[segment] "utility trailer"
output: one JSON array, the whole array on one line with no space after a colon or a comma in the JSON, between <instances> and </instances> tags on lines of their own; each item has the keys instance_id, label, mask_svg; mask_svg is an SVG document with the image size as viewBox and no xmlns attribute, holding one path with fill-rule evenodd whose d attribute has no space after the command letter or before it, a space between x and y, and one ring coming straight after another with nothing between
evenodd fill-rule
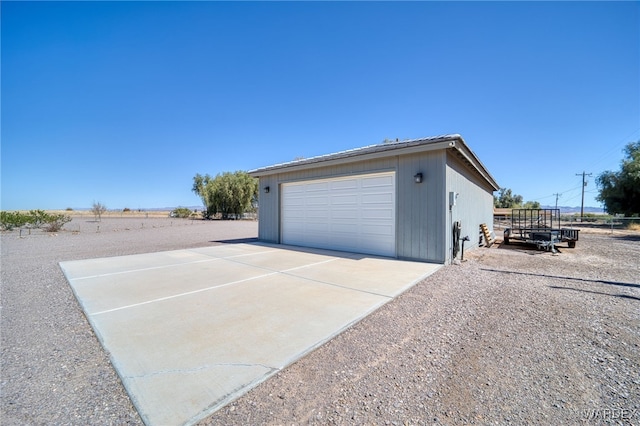
<instances>
[{"instance_id":1,"label":"utility trailer","mask_svg":"<svg viewBox=\"0 0 640 426\"><path fill-rule=\"evenodd\" d=\"M560 228L560 209L513 209L511 217L511 227L504 230L504 243L509 244L511 240L517 240L529 244L536 245L538 249L544 249L548 251L556 252L555 244L562 242L567 242L570 248L574 248L578 239L579 230L571 228Z\"/></svg>"}]
</instances>

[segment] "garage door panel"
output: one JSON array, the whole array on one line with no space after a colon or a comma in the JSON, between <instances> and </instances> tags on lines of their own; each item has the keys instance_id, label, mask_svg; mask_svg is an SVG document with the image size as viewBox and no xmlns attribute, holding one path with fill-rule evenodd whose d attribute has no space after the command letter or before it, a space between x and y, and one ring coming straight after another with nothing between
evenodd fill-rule
<instances>
[{"instance_id":1,"label":"garage door panel","mask_svg":"<svg viewBox=\"0 0 640 426\"><path fill-rule=\"evenodd\" d=\"M306 217L315 221L320 221L324 222L328 221L329 217L329 213L325 210L323 211L308 211Z\"/></svg>"},{"instance_id":2,"label":"garage door panel","mask_svg":"<svg viewBox=\"0 0 640 426\"><path fill-rule=\"evenodd\" d=\"M306 203L306 199L303 197L293 196L289 196L288 199L288 209L295 208L305 209L304 208Z\"/></svg>"},{"instance_id":3,"label":"garage door panel","mask_svg":"<svg viewBox=\"0 0 640 426\"><path fill-rule=\"evenodd\" d=\"M358 210L352 209L335 209L330 212L331 214L331 219L340 220L348 220L348 223L352 225L358 218L359 214Z\"/></svg>"},{"instance_id":4,"label":"garage door panel","mask_svg":"<svg viewBox=\"0 0 640 426\"><path fill-rule=\"evenodd\" d=\"M299 182L282 185L282 219L281 230L283 243L391 256L395 256L395 172L382 173L331 179Z\"/></svg>"},{"instance_id":5,"label":"garage door panel","mask_svg":"<svg viewBox=\"0 0 640 426\"><path fill-rule=\"evenodd\" d=\"M285 219L289 220L293 220L297 219L302 221L306 218L306 214L304 209L295 210L291 209L286 212L286 214L283 214L283 220Z\"/></svg>"},{"instance_id":6,"label":"garage door panel","mask_svg":"<svg viewBox=\"0 0 640 426\"><path fill-rule=\"evenodd\" d=\"M315 196L310 196L306 198L306 205L308 206L312 206L319 205L323 207L328 203L329 197L326 195L313 195Z\"/></svg>"},{"instance_id":7,"label":"garage door panel","mask_svg":"<svg viewBox=\"0 0 640 426\"><path fill-rule=\"evenodd\" d=\"M393 235L393 227L386 225L378 225L371 224L367 225L362 225L362 234L367 235L372 235L392 237Z\"/></svg>"},{"instance_id":8,"label":"garage door panel","mask_svg":"<svg viewBox=\"0 0 640 426\"><path fill-rule=\"evenodd\" d=\"M362 187L383 186L394 186L395 181L395 177L391 175L386 175L384 176L374 176L364 177L362 180Z\"/></svg>"},{"instance_id":9,"label":"garage door panel","mask_svg":"<svg viewBox=\"0 0 640 426\"><path fill-rule=\"evenodd\" d=\"M306 185L305 191L306 193L321 192L326 192L329 188L329 186L327 182L313 182L315 183L310 183Z\"/></svg>"},{"instance_id":10,"label":"garage door panel","mask_svg":"<svg viewBox=\"0 0 640 426\"><path fill-rule=\"evenodd\" d=\"M359 179L349 178L341 178L343 179L331 180L330 182L330 186L332 190L335 190L343 188L349 188L353 189L358 187L358 183Z\"/></svg>"},{"instance_id":11,"label":"garage door panel","mask_svg":"<svg viewBox=\"0 0 640 426\"><path fill-rule=\"evenodd\" d=\"M394 194L390 193L373 193L369 194L361 194L361 204L369 204L371 203L376 204L389 204L393 203L394 198Z\"/></svg>"},{"instance_id":12,"label":"garage door panel","mask_svg":"<svg viewBox=\"0 0 640 426\"><path fill-rule=\"evenodd\" d=\"M383 220L387 221L393 219L393 211L390 209L363 209L361 213L362 219L373 220Z\"/></svg>"},{"instance_id":13,"label":"garage door panel","mask_svg":"<svg viewBox=\"0 0 640 426\"><path fill-rule=\"evenodd\" d=\"M355 229L354 228L352 224L347 222L342 223L338 223L334 222L335 223L332 223L330 228L331 232L334 232L339 234L340 235L353 235L357 236L358 234L357 230Z\"/></svg>"},{"instance_id":14,"label":"garage door panel","mask_svg":"<svg viewBox=\"0 0 640 426\"><path fill-rule=\"evenodd\" d=\"M358 203L356 198L355 200L353 193L349 193L351 194L340 195L336 195L332 194L330 198L330 201L331 205L357 205Z\"/></svg>"}]
</instances>

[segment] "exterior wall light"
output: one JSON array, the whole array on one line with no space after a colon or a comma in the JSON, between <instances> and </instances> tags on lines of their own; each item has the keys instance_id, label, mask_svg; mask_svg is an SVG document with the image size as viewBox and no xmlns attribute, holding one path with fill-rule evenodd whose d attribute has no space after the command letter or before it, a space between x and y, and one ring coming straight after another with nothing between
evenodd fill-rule
<instances>
[{"instance_id":1,"label":"exterior wall light","mask_svg":"<svg viewBox=\"0 0 640 426\"><path fill-rule=\"evenodd\" d=\"M270 192L270 188L271 187L268 186L264 187L264 191L265 193L269 193Z\"/></svg>"},{"instance_id":2,"label":"exterior wall light","mask_svg":"<svg viewBox=\"0 0 640 426\"><path fill-rule=\"evenodd\" d=\"M422 183L423 179L423 174L421 173L417 173L414 177L415 184L416 183Z\"/></svg>"}]
</instances>

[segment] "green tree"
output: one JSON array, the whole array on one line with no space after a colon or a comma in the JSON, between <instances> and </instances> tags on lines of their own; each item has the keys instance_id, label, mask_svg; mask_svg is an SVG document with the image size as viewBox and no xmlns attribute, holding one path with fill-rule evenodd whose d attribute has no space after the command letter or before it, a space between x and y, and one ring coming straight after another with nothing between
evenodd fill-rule
<instances>
[{"instance_id":1,"label":"green tree","mask_svg":"<svg viewBox=\"0 0 640 426\"><path fill-rule=\"evenodd\" d=\"M539 209L541 208L541 204L537 201L528 201L523 204L522 208L527 209Z\"/></svg>"},{"instance_id":2,"label":"green tree","mask_svg":"<svg viewBox=\"0 0 640 426\"><path fill-rule=\"evenodd\" d=\"M237 171L233 173L227 172L217 175L213 178L209 175L204 175L196 174L193 179L193 184L192 191L201 197L205 210L202 215L207 219L213 218L216 214L220 214L223 219L227 219L240 217L243 213L251 210L257 197L258 185L257 179L253 178L243 171Z\"/></svg>"},{"instance_id":3,"label":"green tree","mask_svg":"<svg viewBox=\"0 0 640 426\"><path fill-rule=\"evenodd\" d=\"M523 202L523 198L521 195L513 194L511 189L504 188L500 188L498 196L494 195L494 208L517 208L521 206Z\"/></svg>"},{"instance_id":4,"label":"green tree","mask_svg":"<svg viewBox=\"0 0 640 426\"><path fill-rule=\"evenodd\" d=\"M624 150L625 156L622 160L620 170L616 172L608 171L603 172L595 179L600 193L595 198L604 204L606 211L611 214L623 213L626 216L630 216L640 214L640 140L627 144Z\"/></svg>"},{"instance_id":5,"label":"green tree","mask_svg":"<svg viewBox=\"0 0 640 426\"><path fill-rule=\"evenodd\" d=\"M213 203L213 195L212 186L213 178L207 174L203 176L199 174L196 174L193 179L192 191L200 197L205 208L203 212L203 217L206 219L211 219L215 215L215 211Z\"/></svg>"}]
</instances>

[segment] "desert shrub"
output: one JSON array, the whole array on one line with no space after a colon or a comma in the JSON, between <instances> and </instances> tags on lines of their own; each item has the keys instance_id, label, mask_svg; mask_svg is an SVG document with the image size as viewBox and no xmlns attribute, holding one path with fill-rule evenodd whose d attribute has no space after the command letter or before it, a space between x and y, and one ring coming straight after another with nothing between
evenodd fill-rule
<instances>
[{"instance_id":1,"label":"desert shrub","mask_svg":"<svg viewBox=\"0 0 640 426\"><path fill-rule=\"evenodd\" d=\"M183 207L178 207L172 211L170 215L171 217L184 218L188 218L191 216L192 212L189 208Z\"/></svg>"},{"instance_id":2,"label":"desert shrub","mask_svg":"<svg viewBox=\"0 0 640 426\"><path fill-rule=\"evenodd\" d=\"M69 207L68 207L64 210L69 211L73 211L73 208Z\"/></svg>"},{"instance_id":3,"label":"desert shrub","mask_svg":"<svg viewBox=\"0 0 640 426\"><path fill-rule=\"evenodd\" d=\"M60 231L65 224L73 219L68 215L62 214L49 214L46 219L46 223L42 227L44 231L49 232L56 232Z\"/></svg>"},{"instance_id":4,"label":"desert shrub","mask_svg":"<svg viewBox=\"0 0 640 426\"><path fill-rule=\"evenodd\" d=\"M0 212L0 227L4 230L10 230L28 225L35 228L41 228L47 232L57 232L67 223L72 220L69 215L61 214L49 214L42 210L31 210L29 213L13 212L4 211Z\"/></svg>"},{"instance_id":5,"label":"desert shrub","mask_svg":"<svg viewBox=\"0 0 640 426\"><path fill-rule=\"evenodd\" d=\"M131 210L131 209L126 207L123 209L123 211L124 213L132 211Z\"/></svg>"},{"instance_id":6,"label":"desert shrub","mask_svg":"<svg viewBox=\"0 0 640 426\"><path fill-rule=\"evenodd\" d=\"M47 223L50 217L51 216L42 210L30 210L28 217L29 217L28 222L35 228L41 228L43 224Z\"/></svg>"},{"instance_id":7,"label":"desert shrub","mask_svg":"<svg viewBox=\"0 0 640 426\"><path fill-rule=\"evenodd\" d=\"M10 230L21 227L29 223L29 215L20 212L0 211L0 227L4 230Z\"/></svg>"},{"instance_id":8,"label":"desert shrub","mask_svg":"<svg viewBox=\"0 0 640 426\"><path fill-rule=\"evenodd\" d=\"M592 213L585 213L583 216L582 221L585 222L592 222L590 223L596 222L599 220L603 219L603 215L596 214Z\"/></svg>"}]
</instances>

